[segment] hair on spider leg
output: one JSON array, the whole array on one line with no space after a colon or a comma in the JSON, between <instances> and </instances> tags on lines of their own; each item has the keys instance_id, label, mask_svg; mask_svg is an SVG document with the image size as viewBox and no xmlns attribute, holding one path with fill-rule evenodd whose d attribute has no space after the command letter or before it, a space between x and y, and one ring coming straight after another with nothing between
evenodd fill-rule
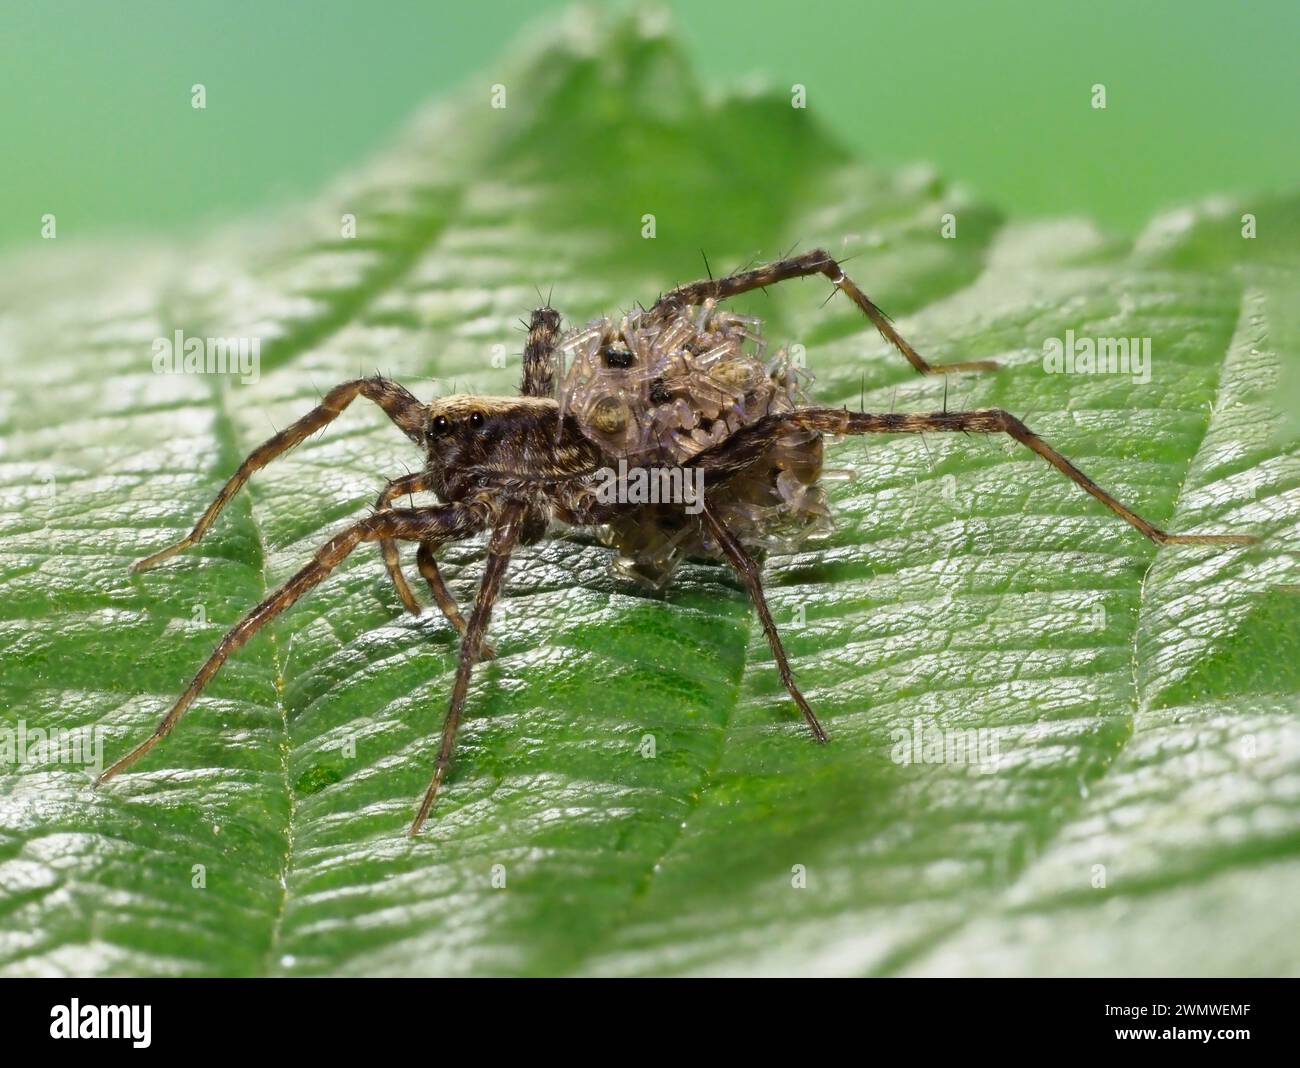
<instances>
[{"instance_id":1,"label":"hair on spider leg","mask_svg":"<svg viewBox=\"0 0 1300 1068\"><path fill-rule=\"evenodd\" d=\"M725 277L731 277L742 274L750 270L757 260L755 256L752 256L730 271ZM709 281L714 280L710 274Z\"/></svg>"},{"instance_id":2,"label":"hair on spider leg","mask_svg":"<svg viewBox=\"0 0 1300 1068\"><path fill-rule=\"evenodd\" d=\"M421 467L388 480L371 510L321 545L301 569L252 608L227 632L151 734L96 779L103 784L142 758L168 735L228 658L268 623L311 591L364 542L376 543L404 607L418 615L422 611L401 571L398 544L414 542L418 568L435 603L459 639L459 653L432 776L409 830L418 833L447 778L475 666L493 653L486 633L514 553L546 537L552 525L593 531L614 551L615 572L653 589L663 589L686 558L725 560L746 588L764 631L781 683L815 739L827 736L800 689L764 593L761 559L769 547L795 548L831 529L831 511L823 482L825 438L845 435L917 434L935 470L928 434L1002 435L1034 453L1119 518L1156 543L1240 546L1254 541L1242 534L1170 535L1118 501L1016 417L1001 409L950 410L946 380L942 411L898 413L895 386L888 414L865 411L865 371L860 384L860 411L805 404L799 378L763 363L761 324L724 306L730 297L800 277L821 273L853 300L866 318L920 374L987 369L987 361L944 366L927 364L823 249L675 287L649 307L562 330L559 313L548 307L533 311L518 396L460 394L457 381L426 403L380 373L339 384L321 396L317 406L248 454L185 536L135 563L132 571L145 571L197 543L253 474L338 418L358 396L375 404L424 455ZM683 486L687 472L703 487L697 514L682 500L646 500L602 495L609 470L678 471ZM463 613L437 565L440 550L484 535L487 540L482 577L469 614ZM641 358L605 365L596 358L610 339L635 333ZM673 404L651 399L648 384L671 368ZM416 507L415 494L432 493L438 504Z\"/></svg>"}]
</instances>

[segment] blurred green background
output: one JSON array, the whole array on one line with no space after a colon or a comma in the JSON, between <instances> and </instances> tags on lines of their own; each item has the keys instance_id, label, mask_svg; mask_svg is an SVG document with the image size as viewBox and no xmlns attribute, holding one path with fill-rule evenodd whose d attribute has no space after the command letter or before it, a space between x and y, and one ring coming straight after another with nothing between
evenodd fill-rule
<instances>
[{"instance_id":1,"label":"blurred green background","mask_svg":"<svg viewBox=\"0 0 1300 1068\"><path fill-rule=\"evenodd\" d=\"M1296 119L1300 73L1294 52L1300 15L1296 0L1065 3L1004 0L986 3L734 0L671 6L703 79L726 88L757 75L775 87L805 84L809 108L861 156L888 164L925 160L1015 217L1082 212L1121 232L1134 232L1156 210L1214 192L1253 193L1293 188L1300 173ZM476 5L390 0L270 3L247 0L124 0L7 0L0 12L0 142L4 147L0 247L37 243L43 213L58 214L60 245L112 233L177 231L293 201L364 161L425 101L475 75L486 75L522 29L569 4L502 0ZM191 108L190 86L206 85L207 110ZM1094 83L1106 86L1106 110L1089 106Z\"/></svg>"}]
</instances>

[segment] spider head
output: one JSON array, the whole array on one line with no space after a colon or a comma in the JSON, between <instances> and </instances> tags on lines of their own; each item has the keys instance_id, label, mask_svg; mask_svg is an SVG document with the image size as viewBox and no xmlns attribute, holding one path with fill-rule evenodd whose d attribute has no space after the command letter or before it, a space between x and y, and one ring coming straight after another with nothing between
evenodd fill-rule
<instances>
[{"instance_id":1,"label":"spider head","mask_svg":"<svg viewBox=\"0 0 1300 1068\"><path fill-rule=\"evenodd\" d=\"M430 465L446 470L449 482L457 482L460 478L498 474L525 478L559 474L555 467L557 452L558 404L550 398L457 395L437 399L428 404L426 430Z\"/></svg>"},{"instance_id":2,"label":"spider head","mask_svg":"<svg viewBox=\"0 0 1300 1068\"><path fill-rule=\"evenodd\" d=\"M431 458L458 459L463 462L484 457L524 421L516 403L521 398L465 395L457 395L433 400L427 408L426 438L430 448Z\"/></svg>"}]
</instances>

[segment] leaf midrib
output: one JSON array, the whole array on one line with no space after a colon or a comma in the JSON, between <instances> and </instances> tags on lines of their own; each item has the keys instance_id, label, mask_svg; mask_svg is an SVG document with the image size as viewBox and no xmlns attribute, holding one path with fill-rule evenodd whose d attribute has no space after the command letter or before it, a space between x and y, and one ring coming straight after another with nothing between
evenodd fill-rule
<instances>
[{"instance_id":1,"label":"leaf midrib","mask_svg":"<svg viewBox=\"0 0 1300 1068\"><path fill-rule=\"evenodd\" d=\"M284 683L286 658L280 647L279 620L272 620L253 640L263 638L268 642L275 673L275 710L278 714L280 761L280 783L284 797L286 817L283 829L285 848L278 874L279 891L274 912L269 916L267 944L261 975L272 975L280 955L284 921L290 907L292 878L295 868L299 805L291 774L292 736ZM322 343L355 320L371 304L385 293L417 263L427 244L436 242L443 229L446 216L432 211L426 228L417 231L417 240L401 248L394 261L372 271L350 299L329 305L318 319L290 333L291 346L278 345L263 369L270 370L287 364L303 352ZM215 379L210 391L214 413L214 437L218 443L217 456L225 452L241 460L255 447L243 441L228 402L229 392ZM249 501L246 515L260 552L257 568L261 581L263 599L272 592L269 545L255 499ZM179 321L166 296L159 307L165 321ZM210 319L196 332L201 335L216 330ZM239 492L252 495L249 484Z\"/></svg>"}]
</instances>

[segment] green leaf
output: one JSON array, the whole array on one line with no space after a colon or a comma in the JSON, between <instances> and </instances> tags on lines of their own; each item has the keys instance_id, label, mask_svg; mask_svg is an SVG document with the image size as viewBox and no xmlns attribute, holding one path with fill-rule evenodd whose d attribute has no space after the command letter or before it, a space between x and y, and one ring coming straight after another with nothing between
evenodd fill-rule
<instances>
[{"instance_id":1,"label":"green leaf","mask_svg":"<svg viewBox=\"0 0 1300 1068\"><path fill-rule=\"evenodd\" d=\"M781 688L748 601L723 567L695 563L660 597L610 579L606 551L581 532L519 552L492 632L501 656L477 672L451 781L422 837L403 834L430 774L456 650L440 616L405 617L373 551L358 551L330 580L234 657L161 747L108 787L35 745L0 767L0 967L6 974L709 973L1293 973L1300 943L1300 662L1295 654L1300 462L1278 399L1300 344L1294 312L1300 197L1255 202L1259 237L1242 239L1239 206L1215 203L1160 219L1131 247L1078 220L1012 225L921 168L889 175L853 160L783 93L712 98L700 88L671 37L649 21L584 14L415 123L396 147L313 204L184 245L114 248L0 264L3 479L0 705L6 730L101 729L110 760L149 731L226 628L419 458L377 411L360 406L253 478L200 547L139 578L126 565L185 532L244 454L337 382L378 368L418 391L510 391L518 377L519 319L549 289L569 322L630 305L711 268L825 244L931 359L999 359L1001 373L918 379L819 278L742 299L777 342L804 344L820 402L902 410L1009 408L1126 502L1170 530L1248 532L1265 539L1252 549L1156 548L1015 443L962 435L843 440L832 447L838 529L830 540L768 561L766 582L796 670L833 741L814 746ZM179 329L189 336L260 336L261 378L153 373L151 343ZM1076 335L1151 338L1150 376L1045 374L1044 340ZM926 762L925 741L966 731L997 760ZM450 549L446 567L462 603L473 596L482 544ZM356 216L357 237L339 237L342 214ZM492 84L506 85L507 107L490 107Z\"/></svg>"}]
</instances>

